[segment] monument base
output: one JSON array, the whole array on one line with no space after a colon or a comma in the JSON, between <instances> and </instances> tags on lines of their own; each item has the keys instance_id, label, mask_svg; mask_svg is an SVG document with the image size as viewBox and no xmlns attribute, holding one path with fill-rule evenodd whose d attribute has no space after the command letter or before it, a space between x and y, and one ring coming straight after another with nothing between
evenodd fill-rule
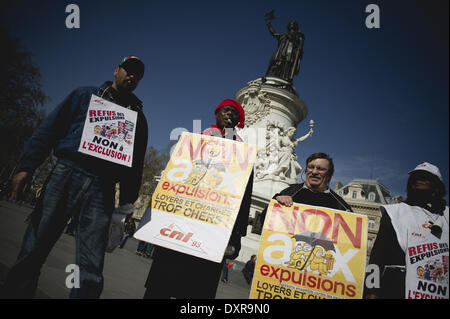
<instances>
[{"instance_id":1,"label":"monument base","mask_svg":"<svg viewBox=\"0 0 450 319\"><path fill-rule=\"evenodd\" d=\"M245 143L258 145L258 152L254 170L254 180L250 216L252 223L248 228L247 235L241 240L242 248L237 260L245 263L252 254L257 254L259 244L260 234L264 221L261 216L273 196L289 186L298 182L298 175L302 169L298 163L294 164L297 158L295 154L295 148L285 144L293 144L295 135L287 136L307 117L307 107L299 97L298 93L291 83L275 77L263 77L250 82L235 94L235 99L244 107L246 119L246 126L239 133ZM283 167L288 167L288 169L279 169Z\"/></svg>"},{"instance_id":2,"label":"monument base","mask_svg":"<svg viewBox=\"0 0 450 319\"><path fill-rule=\"evenodd\" d=\"M278 180L275 178L271 179L269 179L259 180L255 181L254 184L253 188L254 192L265 195L263 196L269 200L276 194L288 187L289 187L290 184L284 181Z\"/></svg>"},{"instance_id":3,"label":"monument base","mask_svg":"<svg viewBox=\"0 0 450 319\"><path fill-rule=\"evenodd\" d=\"M235 98L243 107L246 113L246 125L240 134L246 143L258 145L257 160L255 166L254 192L262 194L267 198L271 198L276 193L292 184L297 183L297 174L301 172L301 167L298 163L294 164L296 157L293 145L285 145L287 135L289 130L296 130L300 122L305 119L307 112L306 106L291 83L278 78L264 77L249 82L247 86L238 91ZM287 144L292 144L294 140L290 140ZM283 170L278 168L290 167Z\"/></svg>"}]
</instances>

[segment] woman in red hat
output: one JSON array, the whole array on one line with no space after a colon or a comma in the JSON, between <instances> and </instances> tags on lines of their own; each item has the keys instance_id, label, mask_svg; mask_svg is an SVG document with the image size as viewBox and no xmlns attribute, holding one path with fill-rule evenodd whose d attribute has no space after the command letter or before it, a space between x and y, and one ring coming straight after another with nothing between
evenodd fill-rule
<instances>
[{"instance_id":1,"label":"woman in red hat","mask_svg":"<svg viewBox=\"0 0 450 319\"><path fill-rule=\"evenodd\" d=\"M222 262L218 263L164 248L155 246L152 265L145 285L146 289L143 299L167 299L171 298L184 299L214 299L225 260L232 260L238 257L241 246L241 237L246 236L251 200L253 181L253 171L249 179L235 224ZM230 99L225 99L215 109L216 122L202 134L232 139L238 141L242 141L236 128L244 128L245 112L239 103Z\"/></svg>"}]
</instances>

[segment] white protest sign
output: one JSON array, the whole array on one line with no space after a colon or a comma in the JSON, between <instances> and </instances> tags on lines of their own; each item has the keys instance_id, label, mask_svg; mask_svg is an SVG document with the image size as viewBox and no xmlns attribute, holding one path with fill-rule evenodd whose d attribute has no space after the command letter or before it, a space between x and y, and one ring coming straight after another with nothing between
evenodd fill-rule
<instances>
[{"instance_id":1,"label":"white protest sign","mask_svg":"<svg viewBox=\"0 0 450 319\"><path fill-rule=\"evenodd\" d=\"M108 101L93 94L91 98L78 151L85 154L130 167L132 166L134 144L137 118L137 112L127 109L112 102Z\"/></svg>"}]
</instances>

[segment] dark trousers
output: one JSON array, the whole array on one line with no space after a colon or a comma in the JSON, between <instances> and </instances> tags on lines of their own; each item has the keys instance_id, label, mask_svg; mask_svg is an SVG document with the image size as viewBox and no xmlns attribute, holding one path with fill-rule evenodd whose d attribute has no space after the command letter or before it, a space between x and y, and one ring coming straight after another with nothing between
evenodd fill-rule
<instances>
[{"instance_id":1,"label":"dark trousers","mask_svg":"<svg viewBox=\"0 0 450 319\"><path fill-rule=\"evenodd\" d=\"M181 299L215 299L216 292L220 278L223 263L217 263L171 250L157 246L154 247L153 262L145 285L147 288L143 298L146 299L168 299L172 298Z\"/></svg>"}]
</instances>

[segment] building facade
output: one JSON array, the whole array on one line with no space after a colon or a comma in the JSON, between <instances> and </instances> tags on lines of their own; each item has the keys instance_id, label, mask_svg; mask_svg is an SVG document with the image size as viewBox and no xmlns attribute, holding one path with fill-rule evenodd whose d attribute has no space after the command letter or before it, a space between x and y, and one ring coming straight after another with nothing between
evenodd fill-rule
<instances>
[{"instance_id":1,"label":"building facade","mask_svg":"<svg viewBox=\"0 0 450 319\"><path fill-rule=\"evenodd\" d=\"M382 205L392 204L400 202L402 198L398 196L392 197L387 187L376 180L362 179L355 179L343 186L339 181L336 181L334 185L334 191L344 199L351 207L354 212L368 216L368 231L367 254L367 258L369 257L379 229L381 216L379 208Z\"/></svg>"}]
</instances>

